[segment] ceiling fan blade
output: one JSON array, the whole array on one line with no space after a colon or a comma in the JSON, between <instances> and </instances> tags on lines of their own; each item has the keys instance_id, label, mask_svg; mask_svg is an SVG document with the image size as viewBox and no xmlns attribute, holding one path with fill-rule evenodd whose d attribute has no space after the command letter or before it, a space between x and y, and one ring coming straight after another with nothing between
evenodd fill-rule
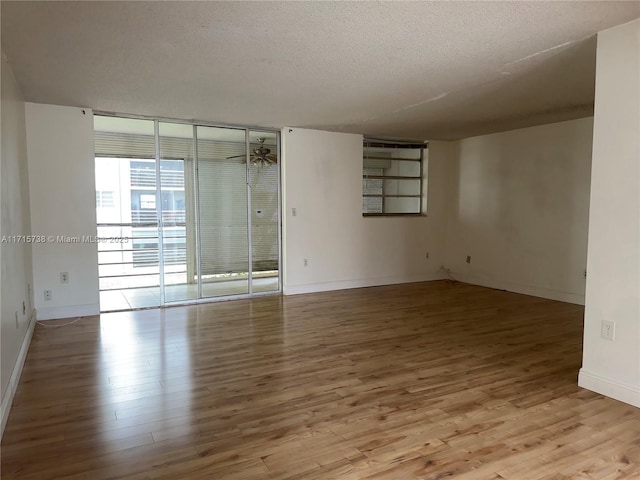
<instances>
[{"instance_id":1,"label":"ceiling fan blade","mask_svg":"<svg viewBox=\"0 0 640 480\"><path fill-rule=\"evenodd\" d=\"M224 157L227 159L231 159L243 157L246 157L246 154L241 154L243 155L239 155Z\"/></svg>"}]
</instances>

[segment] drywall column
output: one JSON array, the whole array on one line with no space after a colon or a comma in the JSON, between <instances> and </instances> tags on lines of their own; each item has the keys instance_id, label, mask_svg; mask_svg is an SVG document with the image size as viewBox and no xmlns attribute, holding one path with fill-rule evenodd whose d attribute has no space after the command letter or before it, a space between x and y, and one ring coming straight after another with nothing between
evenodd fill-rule
<instances>
[{"instance_id":1,"label":"drywall column","mask_svg":"<svg viewBox=\"0 0 640 480\"><path fill-rule=\"evenodd\" d=\"M32 283L31 244L26 241L30 234L29 203L29 185L27 171L27 156L25 114L25 104L17 83L8 64L2 54L1 83L1 183L1 228L2 242L0 252L1 274L1 329L0 333L1 369L0 379L2 399L1 408L1 433L4 429L34 328L32 301L30 290Z\"/></svg>"},{"instance_id":2,"label":"drywall column","mask_svg":"<svg viewBox=\"0 0 640 480\"><path fill-rule=\"evenodd\" d=\"M361 135L335 133L287 127L282 133L283 162L282 167L283 195L283 269L284 290L285 294L346 288L349 280L360 277L357 251L365 246L361 245L362 234L359 223L361 199L360 195L362 146Z\"/></svg>"},{"instance_id":3,"label":"drywall column","mask_svg":"<svg viewBox=\"0 0 640 480\"><path fill-rule=\"evenodd\" d=\"M592 171L587 264L588 272L586 294L583 358L583 365L579 375L579 385L583 387L640 407L640 133L640 19L630 23L598 33ZM606 321L615 323L614 340L602 339L602 323Z\"/></svg>"},{"instance_id":4,"label":"drywall column","mask_svg":"<svg viewBox=\"0 0 640 480\"><path fill-rule=\"evenodd\" d=\"M38 319L63 318L99 314L99 301L97 244L92 240L96 234L95 183L95 170L93 132L93 115L90 109L26 103L26 115L32 234L44 237L44 241L33 243L33 266L34 296ZM69 283L61 283L61 272L69 273ZM44 290L52 290L52 300L45 300Z\"/></svg>"}]
</instances>

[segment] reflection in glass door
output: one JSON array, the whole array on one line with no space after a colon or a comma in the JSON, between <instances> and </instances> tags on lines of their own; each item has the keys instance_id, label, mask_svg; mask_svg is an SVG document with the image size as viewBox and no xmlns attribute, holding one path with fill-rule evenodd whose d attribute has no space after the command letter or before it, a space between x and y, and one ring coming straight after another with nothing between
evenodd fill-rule
<instances>
[{"instance_id":1,"label":"reflection in glass door","mask_svg":"<svg viewBox=\"0 0 640 480\"><path fill-rule=\"evenodd\" d=\"M109 201L107 183L118 177L119 199L116 225L130 240L114 258L114 252L101 252L101 285L111 289L101 293L101 310L106 311L190 302L208 298L260 294L280 291L280 180L278 160L279 138L276 132L195 125L182 123L96 116L96 197L100 235L106 235L108 212L101 211ZM115 165L127 172L126 177L115 175ZM115 301L134 296L139 302Z\"/></svg>"}]
</instances>

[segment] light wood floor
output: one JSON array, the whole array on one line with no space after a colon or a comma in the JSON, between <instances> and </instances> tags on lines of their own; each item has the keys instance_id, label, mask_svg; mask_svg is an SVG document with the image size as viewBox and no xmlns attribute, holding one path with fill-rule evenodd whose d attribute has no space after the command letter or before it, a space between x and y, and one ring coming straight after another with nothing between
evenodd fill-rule
<instances>
[{"instance_id":1,"label":"light wood floor","mask_svg":"<svg viewBox=\"0 0 640 480\"><path fill-rule=\"evenodd\" d=\"M583 307L445 281L284 297L272 297L179 308L102 315L60 328L37 327L1 447L2 480L211 479L478 479L599 479L640 478L640 410L576 387L581 357Z\"/></svg>"}]
</instances>

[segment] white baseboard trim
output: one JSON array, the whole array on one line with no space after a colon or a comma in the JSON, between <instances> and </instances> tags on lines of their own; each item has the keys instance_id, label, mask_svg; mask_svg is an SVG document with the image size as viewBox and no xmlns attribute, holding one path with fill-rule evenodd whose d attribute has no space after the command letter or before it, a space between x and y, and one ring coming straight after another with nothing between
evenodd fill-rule
<instances>
[{"instance_id":1,"label":"white baseboard trim","mask_svg":"<svg viewBox=\"0 0 640 480\"><path fill-rule=\"evenodd\" d=\"M100 311L100 307L99 304L90 304L88 305L83 305L63 307L50 307L38 308L37 313L37 320L46 320L79 317L99 315Z\"/></svg>"},{"instance_id":2,"label":"white baseboard trim","mask_svg":"<svg viewBox=\"0 0 640 480\"><path fill-rule=\"evenodd\" d=\"M461 282L517 293L580 305L585 305L585 295L551 289L537 286L520 284L506 281L502 281L478 275L461 273L452 271L450 276Z\"/></svg>"},{"instance_id":3,"label":"white baseboard trim","mask_svg":"<svg viewBox=\"0 0 640 480\"><path fill-rule=\"evenodd\" d=\"M636 386L623 383L597 375L581 369L578 376L578 386L634 406L640 408L640 386Z\"/></svg>"},{"instance_id":4,"label":"white baseboard trim","mask_svg":"<svg viewBox=\"0 0 640 480\"><path fill-rule=\"evenodd\" d=\"M27 355L36 322L36 313L34 309L29 318L29 324L13 369L9 381L7 388L1 402L0 407L1 422L0 427L0 440L2 437L6 426L13 401Z\"/></svg>"},{"instance_id":5,"label":"white baseboard trim","mask_svg":"<svg viewBox=\"0 0 640 480\"><path fill-rule=\"evenodd\" d=\"M420 282L427 281L442 280L443 278L439 273L401 277L387 277L367 279L361 279L330 282L326 282L311 284L287 286L285 283L283 290L283 295L293 295L329 291L358 288L386 285Z\"/></svg>"}]
</instances>

